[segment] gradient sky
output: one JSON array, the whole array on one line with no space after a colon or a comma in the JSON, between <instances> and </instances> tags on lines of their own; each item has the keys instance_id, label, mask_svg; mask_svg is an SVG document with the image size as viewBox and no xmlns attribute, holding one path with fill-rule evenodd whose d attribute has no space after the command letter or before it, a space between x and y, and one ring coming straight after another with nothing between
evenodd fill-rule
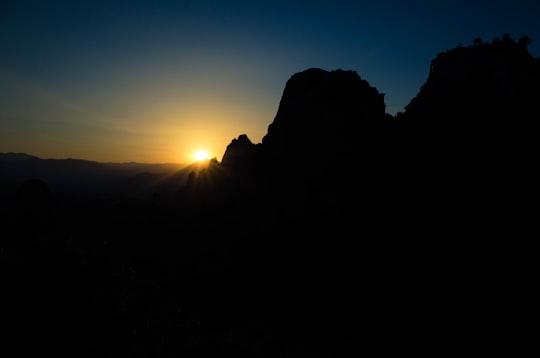
<instances>
[{"instance_id":1,"label":"gradient sky","mask_svg":"<svg viewBox=\"0 0 540 358\"><path fill-rule=\"evenodd\" d=\"M527 34L532 40L529 50L537 58L540 54L540 1L396 1L386 0L364 1L222 1L54 1L0 0L0 152L23 152L45 158L77 158L108 162L168 162L191 163L196 149L205 149L219 160L232 139L244 133L255 143L260 143L276 113L286 81L295 73L312 67L353 70L385 95L387 112L395 115L413 98L427 78L430 62L437 54L462 44L469 45L476 36L488 41L505 33L516 39Z\"/></svg>"}]
</instances>

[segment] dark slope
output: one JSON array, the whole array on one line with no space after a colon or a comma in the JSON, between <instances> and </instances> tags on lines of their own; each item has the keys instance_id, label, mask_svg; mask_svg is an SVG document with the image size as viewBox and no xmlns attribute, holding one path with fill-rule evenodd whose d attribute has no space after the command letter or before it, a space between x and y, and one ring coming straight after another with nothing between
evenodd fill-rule
<instances>
[{"instance_id":1,"label":"dark slope","mask_svg":"<svg viewBox=\"0 0 540 358\"><path fill-rule=\"evenodd\" d=\"M2 324L9 334L4 340L20 351L52 352L69 356L159 357L256 356L300 356L321 357L410 354L426 356L485 352L491 348L514 356L518 349L513 338L517 331L521 337L531 337L515 317L529 317L527 288L531 261L513 246L528 247L521 232L532 212L522 203L531 199L528 169L534 167L536 152L524 150L536 145L534 123L538 99L538 59L531 58L522 42L505 37L500 42L459 48L436 56L428 80L404 112L394 118L385 113L383 95L353 71L310 69L294 74L287 82L277 113L262 143L253 143L244 134L232 140L219 163L216 159L190 170L183 185L173 196L140 200L128 197L121 200L81 200L67 206L57 205L53 191L42 181L26 181L0 216L4 221L0 250L3 280Z\"/></svg>"},{"instance_id":2,"label":"dark slope","mask_svg":"<svg viewBox=\"0 0 540 358\"><path fill-rule=\"evenodd\" d=\"M414 230L424 230L430 221L435 225L446 225L449 231L473 224L478 211L485 217L507 213L504 206L511 205L512 191L521 191L519 181L529 181L537 147L535 123L538 111L536 107L540 96L540 61L528 53L526 38L516 41L506 35L499 41L458 48L440 54L433 60L427 81L403 112L394 118L385 114L383 95L352 71L309 69L291 77L287 83L275 118L261 144L252 144L245 135L230 143L223 157L222 167L236 176L254 176L249 181L255 196L269 197L273 211L296 212L300 218L312 221L317 212L334 212L336 221L351 214L356 223L360 212L365 214L367 223L400 221Z\"/></svg>"},{"instance_id":3,"label":"dark slope","mask_svg":"<svg viewBox=\"0 0 540 358\"><path fill-rule=\"evenodd\" d=\"M275 118L262 142L254 145L245 134L232 141L214 171L223 175L224 205L218 211L219 227L233 230L241 254L236 259L255 269L251 278L279 297L269 295L282 316L271 310L271 319L289 319L292 328L284 330L301 341L330 350L363 334L366 339L381 343L388 339L403 347L429 349L468 342L477 326L492 334L497 325L489 313L504 296L491 297L499 285L514 287L500 271L508 265L498 265L488 252L498 252L514 237L523 237L532 213L526 205L534 186L532 168L537 151L535 121L540 93L539 61L527 52L526 43L503 36L502 41L457 48L435 57L427 82L403 113L394 118L385 114L382 95L352 71L310 69L293 75L287 83ZM457 333L459 329L462 340L450 342ZM280 300L285 291L288 299Z\"/></svg>"}]
</instances>

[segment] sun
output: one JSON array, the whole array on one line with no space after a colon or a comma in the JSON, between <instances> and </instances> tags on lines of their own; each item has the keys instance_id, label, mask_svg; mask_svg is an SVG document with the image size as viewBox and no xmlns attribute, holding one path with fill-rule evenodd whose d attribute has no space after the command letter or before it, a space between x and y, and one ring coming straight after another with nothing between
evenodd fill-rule
<instances>
[{"instance_id":1,"label":"sun","mask_svg":"<svg viewBox=\"0 0 540 358\"><path fill-rule=\"evenodd\" d=\"M201 161L205 160L210 159L210 155L204 150L201 149L201 150L196 151L193 156L196 161Z\"/></svg>"}]
</instances>

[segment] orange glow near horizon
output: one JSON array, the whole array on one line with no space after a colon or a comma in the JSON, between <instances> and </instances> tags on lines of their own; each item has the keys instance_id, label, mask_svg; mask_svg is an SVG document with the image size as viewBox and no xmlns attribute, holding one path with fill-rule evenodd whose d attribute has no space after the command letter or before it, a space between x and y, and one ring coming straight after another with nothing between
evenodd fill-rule
<instances>
[{"instance_id":1,"label":"orange glow near horizon","mask_svg":"<svg viewBox=\"0 0 540 358\"><path fill-rule=\"evenodd\" d=\"M206 160L211 158L207 151L200 149L201 150L197 150L194 154L193 157L195 160L196 161L201 161Z\"/></svg>"},{"instance_id":2,"label":"orange glow near horizon","mask_svg":"<svg viewBox=\"0 0 540 358\"><path fill-rule=\"evenodd\" d=\"M47 83L16 75L6 76L7 80L0 84L0 90L17 94L25 99L24 113L14 106L15 100L1 109L7 114L22 120L5 121L0 117L0 152L22 152L45 159L59 159L72 158L102 162L175 163L187 165L201 159L194 158L195 150L204 149L209 159L214 158L219 160L232 140L245 132L253 142L259 142L264 135L275 109L271 104L263 104L256 98L250 101L245 93L257 93L251 87L225 88L206 82L205 77L192 78L187 75L173 84L161 81L166 70L161 73L142 71L125 81L117 81L111 84L106 81L97 85L96 90L84 96L66 92ZM221 78L217 71L211 78ZM238 73L236 80L244 76Z\"/></svg>"}]
</instances>

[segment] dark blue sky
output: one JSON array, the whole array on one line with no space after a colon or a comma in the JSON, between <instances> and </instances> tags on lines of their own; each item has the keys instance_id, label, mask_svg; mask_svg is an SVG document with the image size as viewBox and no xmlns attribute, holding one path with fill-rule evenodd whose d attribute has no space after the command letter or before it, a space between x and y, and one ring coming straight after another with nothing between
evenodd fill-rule
<instances>
[{"instance_id":1,"label":"dark blue sky","mask_svg":"<svg viewBox=\"0 0 540 358\"><path fill-rule=\"evenodd\" d=\"M49 1L1 0L0 8L0 152L15 151L46 157L74 157L101 161L190 162L196 149L204 148L220 160L228 143L240 134L246 133L253 142L260 142L276 112L285 83L292 74L313 67L353 70L386 96L387 111L392 114L401 110L416 94L427 78L430 62L437 54L462 44L469 45L476 36L488 41L507 33L516 39L527 34L532 40L529 50L537 58L540 54L540 1L317 1L302 2L286 1Z\"/></svg>"}]
</instances>

